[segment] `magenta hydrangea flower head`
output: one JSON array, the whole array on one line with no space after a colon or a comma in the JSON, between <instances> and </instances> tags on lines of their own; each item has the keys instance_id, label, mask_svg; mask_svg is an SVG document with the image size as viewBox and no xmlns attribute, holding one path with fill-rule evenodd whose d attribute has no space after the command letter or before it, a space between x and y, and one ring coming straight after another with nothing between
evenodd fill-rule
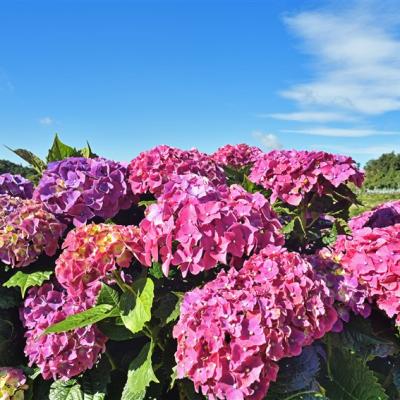
<instances>
[{"instance_id":1,"label":"magenta hydrangea flower head","mask_svg":"<svg viewBox=\"0 0 400 400\"><path fill-rule=\"evenodd\" d=\"M24 267L34 262L43 253L49 256L53 256L58 248L59 241L65 229L65 225L59 222L55 216L47 211L41 203L33 200L12 198L6 195L0 195L0 207L4 206L0 212L0 260L4 263L16 267Z\"/></svg>"},{"instance_id":2,"label":"magenta hydrangea flower head","mask_svg":"<svg viewBox=\"0 0 400 400\"><path fill-rule=\"evenodd\" d=\"M85 296L86 290L95 290L100 287L102 279L106 278L108 274L117 269L129 267L132 261L133 257L132 247L134 247L138 236L138 228L131 226L124 226L108 224L89 224L74 229L69 232L63 244L63 251L56 262L56 276L58 281L67 291L70 296Z\"/></svg>"},{"instance_id":3,"label":"magenta hydrangea flower head","mask_svg":"<svg viewBox=\"0 0 400 400\"><path fill-rule=\"evenodd\" d=\"M25 353L29 360L29 366L38 365L44 379L68 379L78 375L93 367L101 354L105 351L105 344L108 338L100 332L97 327L93 325L63 333L43 334L46 328L63 320L70 315L86 310L94 304L95 297L93 292L88 291L85 300L76 301L50 283L47 283L40 287L34 287L29 290L28 295L20 312L21 319L26 330L25 336L26 340Z\"/></svg>"},{"instance_id":4,"label":"magenta hydrangea flower head","mask_svg":"<svg viewBox=\"0 0 400 400\"><path fill-rule=\"evenodd\" d=\"M28 199L32 198L33 192L34 187L32 182L19 175L14 175L9 173L0 174L0 194L6 194L12 196L19 197L24 199Z\"/></svg>"},{"instance_id":5,"label":"magenta hydrangea flower head","mask_svg":"<svg viewBox=\"0 0 400 400\"><path fill-rule=\"evenodd\" d=\"M21 369L10 367L0 367L0 400L24 400L24 394L28 387L26 383L27 380L26 377Z\"/></svg>"},{"instance_id":6,"label":"magenta hydrangea flower head","mask_svg":"<svg viewBox=\"0 0 400 400\"><path fill-rule=\"evenodd\" d=\"M363 179L363 173L358 170L353 159L344 156L336 155L319 151L274 150L259 157L252 168L249 178L253 182L262 186L267 190L271 190L271 203L278 199L295 206L299 205L303 198L310 192L316 193L321 196L331 189L339 187L341 184L352 183L359 187L362 183Z\"/></svg>"},{"instance_id":7,"label":"magenta hydrangea flower head","mask_svg":"<svg viewBox=\"0 0 400 400\"><path fill-rule=\"evenodd\" d=\"M380 228L400 223L400 200L388 202L379 205L375 207L371 210L365 212L357 216L352 218L349 222L349 227L353 230L360 229L365 227L369 227L373 228L380 227Z\"/></svg>"},{"instance_id":8,"label":"magenta hydrangea flower head","mask_svg":"<svg viewBox=\"0 0 400 400\"><path fill-rule=\"evenodd\" d=\"M140 239L136 255L143 264L150 266L153 261L161 261L163 272L167 277L171 265L178 266L184 278L188 273L195 274L213 268L219 263L241 266L245 257L257 252L269 244L282 245L284 240L280 231L281 225L265 197L258 193L250 194L238 185L216 187L206 178L191 174L172 177L169 183L165 185L165 193L159 197L158 201L147 208L145 217L140 224Z\"/></svg>"},{"instance_id":9,"label":"magenta hydrangea flower head","mask_svg":"<svg viewBox=\"0 0 400 400\"><path fill-rule=\"evenodd\" d=\"M190 378L194 382L195 390L199 390L211 400L222 399L232 400L241 399L261 400L266 396L270 382L276 380L278 369L277 363L281 358L299 355L303 348L322 336L334 326L337 316L329 290L323 281L317 277L310 264L296 253L290 253L283 248L268 246L260 253L252 256L239 272L233 268L227 272L223 271L212 281L185 294L181 307L180 319L172 331L178 343L176 355L178 378Z\"/></svg>"},{"instance_id":10,"label":"magenta hydrangea flower head","mask_svg":"<svg viewBox=\"0 0 400 400\"><path fill-rule=\"evenodd\" d=\"M169 181L172 175L183 175L188 173L192 173L206 177L214 184L226 184L226 177L222 167L218 166L210 156L193 149L187 151L165 145L161 145L142 153L131 161L129 168L129 181L134 194L138 194L151 193L157 197L162 194L164 185Z\"/></svg>"},{"instance_id":11,"label":"magenta hydrangea flower head","mask_svg":"<svg viewBox=\"0 0 400 400\"><path fill-rule=\"evenodd\" d=\"M350 237L340 236L335 246L335 254L341 265L346 276L364 287L368 297L368 301L376 303L379 309L383 310L391 318L395 316L397 324L400 325L400 224L380 228L364 228L353 231L353 235Z\"/></svg>"},{"instance_id":12,"label":"magenta hydrangea flower head","mask_svg":"<svg viewBox=\"0 0 400 400\"><path fill-rule=\"evenodd\" d=\"M263 154L262 150L257 147L248 145L243 143L244 144L232 145L229 144L219 148L216 152L214 152L211 156L219 165L226 166L233 168L239 169L253 164L261 154Z\"/></svg>"},{"instance_id":13,"label":"magenta hydrangea flower head","mask_svg":"<svg viewBox=\"0 0 400 400\"><path fill-rule=\"evenodd\" d=\"M134 199L126 180L127 176L127 168L121 163L101 158L92 159L80 157L72 157L49 164L34 192L33 198L43 202L48 210L69 222L72 221L75 226L80 226L96 216L106 219L114 217L121 209L127 209L131 206Z\"/></svg>"}]
</instances>

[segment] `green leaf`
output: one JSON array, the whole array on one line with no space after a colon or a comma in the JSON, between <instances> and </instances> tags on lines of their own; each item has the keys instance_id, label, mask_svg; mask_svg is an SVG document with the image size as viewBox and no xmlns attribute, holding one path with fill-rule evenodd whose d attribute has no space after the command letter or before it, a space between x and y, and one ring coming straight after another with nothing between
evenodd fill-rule
<instances>
[{"instance_id":1,"label":"green leaf","mask_svg":"<svg viewBox=\"0 0 400 400\"><path fill-rule=\"evenodd\" d=\"M41 174L46 168L46 163L40 159L40 158L31 152L27 150L23 149L11 149L10 147L6 146L4 146L8 149L30 164L35 170Z\"/></svg>"},{"instance_id":2,"label":"green leaf","mask_svg":"<svg viewBox=\"0 0 400 400\"><path fill-rule=\"evenodd\" d=\"M291 233L294 229L295 225L295 218L292 218L282 229L282 233L287 234Z\"/></svg>"},{"instance_id":3,"label":"green leaf","mask_svg":"<svg viewBox=\"0 0 400 400\"><path fill-rule=\"evenodd\" d=\"M152 363L153 343L149 342L144 346L139 354L131 363L129 367L127 381L123 390L121 400L143 400L146 394L146 389L150 384L152 382L159 383L159 382L153 370Z\"/></svg>"},{"instance_id":4,"label":"green leaf","mask_svg":"<svg viewBox=\"0 0 400 400\"><path fill-rule=\"evenodd\" d=\"M112 306L108 304L101 304L84 311L83 312L68 316L65 320L52 325L45 330L44 334L65 332L87 326L92 325L106 318L116 316L116 309Z\"/></svg>"},{"instance_id":5,"label":"green leaf","mask_svg":"<svg viewBox=\"0 0 400 400\"><path fill-rule=\"evenodd\" d=\"M114 289L107 285L103 283L99 294L97 298L97 302L96 303L97 305L106 304L110 305L114 307L118 307L119 305L119 293Z\"/></svg>"},{"instance_id":6,"label":"green leaf","mask_svg":"<svg viewBox=\"0 0 400 400\"><path fill-rule=\"evenodd\" d=\"M81 387L77 381L73 380L65 381L58 380L53 382L50 388L49 400L84 400L82 390L81 392Z\"/></svg>"},{"instance_id":7,"label":"green leaf","mask_svg":"<svg viewBox=\"0 0 400 400\"><path fill-rule=\"evenodd\" d=\"M242 183L242 187L248 192L250 193L254 193L255 192L256 184L251 181L250 180L247 175L244 175Z\"/></svg>"},{"instance_id":8,"label":"green leaf","mask_svg":"<svg viewBox=\"0 0 400 400\"><path fill-rule=\"evenodd\" d=\"M20 297L17 290L13 289L9 289L2 286L0 286L0 309L4 310L12 308L17 307L20 305Z\"/></svg>"},{"instance_id":9,"label":"green leaf","mask_svg":"<svg viewBox=\"0 0 400 400\"><path fill-rule=\"evenodd\" d=\"M150 321L151 317L151 312L154 296L154 282L149 278L141 278L134 283L133 288L135 295L132 293L123 293L120 302L120 306L121 318L125 325L132 333L136 333L142 330L146 322Z\"/></svg>"},{"instance_id":10,"label":"green leaf","mask_svg":"<svg viewBox=\"0 0 400 400\"><path fill-rule=\"evenodd\" d=\"M33 286L41 286L44 281L48 280L53 273L53 271L40 271L28 274L29 273L24 273L19 271L15 274L6 282L2 285L8 288L13 287L19 287L21 290L22 297L24 297L27 289Z\"/></svg>"},{"instance_id":11,"label":"green leaf","mask_svg":"<svg viewBox=\"0 0 400 400\"><path fill-rule=\"evenodd\" d=\"M107 392L107 386L111 380L110 371L111 373L111 367L109 362L106 357L102 357L102 358L95 368L92 369L85 372L83 376L81 385L83 393L83 400L104 400L106 396Z\"/></svg>"},{"instance_id":12,"label":"green leaf","mask_svg":"<svg viewBox=\"0 0 400 400\"><path fill-rule=\"evenodd\" d=\"M362 360L355 355L345 350L342 351L336 347L329 358L329 378L325 384L326 393L327 397L336 400L388 400L388 397L372 371Z\"/></svg>"},{"instance_id":13,"label":"green leaf","mask_svg":"<svg viewBox=\"0 0 400 400\"><path fill-rule=\"evenodd\" d=\"M117 341L124 341L133 339L142 335L140 333L134 334L128 329L124 325L121 318L109 318L104 320L97 323L97 326L103 334L105 334L110 340Z\"/></svg>"},{"instance_id":14,"label":"green leaf","mask_svg":"<svg viewBox=\"0 0 400 400\"><path fill-rule=\"evenodd\" d=\"M63 160L63 159L74 156L78 156L80 155L78 150L63 143L59 138L57 134L56 134L51 148L50 148L48 152L47 159L46 159L48 163L55 161Z\"/></svg>"},{"instance_id":15,"label":"green leaf","mask_svg":"<svg viewBox=\"0 0 400 400\"><path fill-rule=\"evenodd\" d=\"M154 315L161 320L161 326L164 326L171 322L175 321L179 317L180 313L180 307L183 297L177 295L173 293L169 293L162 297L159 305L155 311L154 310Z\"/></svg>"},{"instance_id":16,"label":"green leaf","mask_svg":"<svg viewBox=\"0 0 400 400\"><path fill-rule=\"evenodd\" d=\"M151 267L150 267L148 271L150 275L157 279L160 279L164 277L164 275L162 269L162 264L158 262L153 262Z\"/></svg>"},{"instance_id":17,"label":"green leaf","mask_svg":"<svg viewBox=\"0 0 400 400\"><path fill-rule=\"evenodd\" d=\"M144 200L139 202L138 205L140 207L146 207L152 204L158 203L156 199L152 199L150 200Z\"/></svg>"}]
</instances>

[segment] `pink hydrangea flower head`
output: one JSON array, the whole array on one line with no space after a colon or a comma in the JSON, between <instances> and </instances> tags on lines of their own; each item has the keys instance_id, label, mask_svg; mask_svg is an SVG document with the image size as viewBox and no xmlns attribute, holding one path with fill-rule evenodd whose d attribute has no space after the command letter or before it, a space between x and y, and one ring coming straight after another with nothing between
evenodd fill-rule
<instances>
[{"instance_id":1,"label":"pink hydrangea flower head","mask_svg":"<svg viewBox=\"0 0 400 400\"><path fill-rule=\"evenodd\" d=\"M394 201L388 202L379 205L370 210L365 212L357 216L352 218L349 222L349 227L353 230L360 229L366 227L376 228L377 227L384 227L400 223L400 203L399 199Z\"/></svg>"},{"instance_id":2,"label":"pink hydrangea flower head","mask_svg":"<svg viewBox=\"0 0 400 400\"><path fill-rule=\"evenodd\" d=\"M342 156L318 151L275 150L258 157L252 169L249 178L253 182L262 186L266 189L271 191L271 203L279 199L289 204L297 206L307 194L311 192L316 193L321 196L331 189L350 182L360 187L363 180L363 173L358 170L354 161L349 157Z\"/></svg>"},{"instance_id":3,"label":"pink hydrangea flower head","mask_svg":"<svg viewBox=\"0 0 400 400\"><path fill-rule=\"evenodd\" d=\"M152 261L161 262L164 273L167 277L171 265L179 268L184 278L188 273L195 274L213 268L219 263L233 265L240 267L244 259L269 244L282 245L284 240L280 231L281 225L265 197L258 193L250 194L237 184L230 187L224 185L217 187L211 184L207 178L191 174L172 177L169 183L165 185L165 193L159 197L157 202L147 208L145 217L140 224L140 240L136 249L136 256L145 265L151 266Z\"/></svg>"},{"instance_id":4,"label":"pink hydrangea flower head","mask_svg":"<svg viewBox=\"0 0 400 400\"><path fill-rule=\"evenodd\" d=\"M99 289L102 279L106 278L109 273L119 268L129 267L132 261L133 255L132 248L135 244L138 234L138 229L133 226L124 226L108 224L89 224L74 229L69 232L63 244L63 251L56 262L56 276L58 281L67 291L70 296L84 296L87 290Z\"/></svg>"},{"instance_id":5,"label":"pink hydrangea flower head","mask_svg":"<svg viewBox=\"0 0 400 400\"><path fill-rule=\"evenodd\" d=\"M223 271L212 281L185 294L181 307L180 319L172 331L178 343L176 355L178 378L190 378L194 383L196 391L200 389L210 400L223 399L231 400L240 399L261 400L266 396L270 382L276 380L278 369L277 363L281 358L299 355L303 348L322 336L332 328L338 318L329 291L322 280L315 275L310 264L295 253L290 253L283 248L268 246L260 253L252 256L239 272L233 268L227 272Z\"/></svg>"},{"instance_id":6,"label":"pink hydrangea flower head","mask_svg":"<svg viewBox=\"0 0 400 400\"><path fill-rule=\"evenodd\" d=\"M93 305L95 298L93 293L89 292L85 300L82 299L78 302L67 295L65 291L60 291L52 283L47 283L40 287L34 287L30 289L20 312L21 319L26 330L25 336L26 340L25 353L29 360L29 366L38 365L44 379L69 379L80 374L94 366L100 356L105 350L106 337L93 325L63 333L43 334L44 330L55 323L62 321L69 316L85 310Z\"/></svg>"},{"instance_id":7,"label":"pink hydrangea flower head","mask_svg":"<svg viewBox=\"0 0 400 400\"><path fill-rule=\"evenodd\" d=\"M43 202L48 210L76 226L80 226L96 216L105 219L114 217L120 210L129 208L135 199L127 183L127 169L124 164L101 158L92 159L80 157L72 157L49 164L34 192L33 198Z\"/></svg>"},{"instance_id":8,"label":"pink hydrangea flower head","mask_svg":"<svg viewBox=\"0 0 400 400\"><path fill-rule=\"evenodd\" d=\"M0 206L4 206L0 212L0 260L6 264L16 267L24 267L34 262L43 253L49 256L53 256L58 248L59 241L66 227L52 214L45 210L44 206L39 202L33 200L12 198L6 195L0 195Z\"/></svg>"},{"instance_id":9,"label":"pink hydrangea flower head","mask_svg":"<svg viewBox=\"0 0 400 400\"><path fill-rule=\"evenodd\" d=\"M24 392L28 389L28 385L26 383L26 378L22 370L17 368L9 367L0 367L0 400L24 400Z\"/></svg>"},{"instance_id":10,"label":"pink hydrangea flower head","mask_svg":"<svg viewBox=\"0 0 400 400\"><path fill-rule=\"evenodd\" d=\"M33 192L34 187L32 182L19 175L14 175L9 173L0 174L0 194L6 194L11 196L20 197L24 199L28 199L32 198Z\"/></svg>"},{"instance_id":11,"label":"pink hydrangea flower head","mask_svg":"<svg viewBox=\"0 0 400 400\"><path fill-rule=\"evenodd\" d=\"M373 302L391 318L396 316L396 323L400 325L400 224L380 228L364 228L353 231L353 235L350 237L340 236L334 248L336 258L338 259L348 280L352 280L357 284L362 286L366 292L367 300L371 303Z\"/></svg>"},{"instance_id":12,"label":"pink hydrangea flower head","mask_svg":"<svg viewBox=\"0 0 400 400\"><path fill-rule=\"evenodd\" d=\"M164 185L167 183L172 175L183 175L189 173L193 173L198 175L207 177L213 184L222 184L226 183L226 178L222 167L218 166L210 156L193 149L187 151L171 147L165 145L161 145L142 153L131 161L129 168L129 181L134 194L143 194L149 192L157 197L162 194Z\"/></svg>"},{"instance_id":13,"label":"pink hydrangea flower head","mask_svg":"<svg viewBox=\"0 0 400 400\"><path fill-rule=\"evenodd\" d=\"M257 147L244 144L232 145L228 144L220 148L215 152L211 156L219 165L226 166L233 168L239 169L253 164L261 154L263 154L262 150Z\"/></svg>"}]
</instances>

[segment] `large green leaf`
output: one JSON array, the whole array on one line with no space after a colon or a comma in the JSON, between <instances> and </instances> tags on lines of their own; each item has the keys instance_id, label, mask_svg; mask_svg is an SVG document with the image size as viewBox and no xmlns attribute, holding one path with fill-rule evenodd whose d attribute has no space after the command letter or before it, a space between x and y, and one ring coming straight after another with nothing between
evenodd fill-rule
<instances>
[{"instance_id":1,"label":"large green leaf","mask_svg":"<svg viewBox=\"0 0 400 400\"><path fill-rule=\"evenodd\" d=\"M65 144L60 140L57 134L56 134L51 148L50 148L48 152L47 159L46 159L48 163L50 162L62 160L69 157L76 156L80 156L80 152L76 149Z\"/></svg>"},{"instance_id":2,"label":"large green leaf","mask_svg":"<svg viewBox=\"0 0 400 400\"><path fill-rule=\"evenodd\" d=\"M146 389L150 384L152 382L158 383L159 382L154 372L152 365L153 343L149 342L144 346L139 354L131 363L129 367L127 381L123 390L121 400L143 400L146 394Z\"/></svg>"},{"instance_id":3,"label":"large green leaf","mask_svg":"<svg viewBox=\"0 0 400 400\"><path fill-rule=\"evenodd\" d=\"M99 294L98 295L96 304L99 305L103 304L107 304L117 308L119 305L119 293L114 289L107 285L103 283Z\"/></svg>"},{"instance_id":4,"label":"large green leaf","mask_svg":"<svg viewBox=\"0 0 400 400\"><path fill-rule=\"evenodd\" d=\"M27 289L33 286L41 286L44 281L48 280L53 273L53 271L40 271L32 273L24 273L19 271L11 277L8 281L2 285L9 288L12 287L19 287L21 290L22 297L24 297Z\"/></svg>"},{"instance_id":5,"label":"large green leaf","mask_svg":"<svg viewBox=\"0 0 400 400\"><path fill-rule=\"evenodd\" d=\"M120 306L121 318L125 325L132 333L136 333L142 330L146 322L150 321L151 317L151 312L154 296L154 282L149 278L141 278L134 283L132 287L135 294L128 292L121 295Z\"/></svg>"},{"instance_id":6,"label":"large green leaf","mask_svg":"<svg viewBox=\"0 0 400 400\"><path fill-rule=\"evenodd\" d=\"M84 400L83 395L80 384L76 380L72 380L66 381L56 380L58 381L53 382L50 388L49 400Z\"/></svg>"},{"instance_id":7,"label":"large green leaf","mask_svg":"<svg viewBox=\"0 0 400 400\"><path fill-rule=\"evenodd\" d=\"M37 172L42 173L46 168L46 163L43 161L37 156L31 152L27 150L23 149L11 149L10 147L6 146L4 146L8 149L13 152L25 161L29 163Z\"/></svg>"},{"instance_id":8,"label":"large green leaf","mask_svg":"<svg viewBox=\"0 0 400 400\"><path fill-rule=\"evenodd\" d=\"M328 398L336 400L388 400L388 397L374 374L364 362L354 354L347 351L336 348L331 353L328 360L329 366L329 378L325 384L326 394Z\"/></svg>"},{"instance_id":9,"label":"large green leaf","mask_svg":"<svg viewBox=\"0 0 400 400\"><path fill-rule=\"evenodd\" d=\"M169 293L162 297L158 306L155 310L154 313L155 316L161 320L161 326L164 326L171 322L175 321L179 317L180 313L180 307L183 297L173 293Z\"/></svg>"},{"instance_id":10,"label":"large green leaf","mask_svg":"<svg viewBox=\"0 0 400 400\"><path fill-rule=\"evenodd\" d=\"M101 304L84 311L83 312L68 316L65 320L52 325L45 330L44 334L65 332L68 331L94 324L106 318L116 316L118 311L112 306L108 304Z\"/></svg>"},{"instance_id":11,"label":"large green leaf","mask_svg":"<svg viewBox=\"0 0 400 400\"><path fill-rule=\"evenodd\" d=\"M111 380L110 371L111 373L111 366L106 357L102 357L99 363L95 367L90 370L86 371L82 378L81 385L83 393L83 400L103 400L106 398L107 390L107 386Z\"/></svg>"}]
</instances>

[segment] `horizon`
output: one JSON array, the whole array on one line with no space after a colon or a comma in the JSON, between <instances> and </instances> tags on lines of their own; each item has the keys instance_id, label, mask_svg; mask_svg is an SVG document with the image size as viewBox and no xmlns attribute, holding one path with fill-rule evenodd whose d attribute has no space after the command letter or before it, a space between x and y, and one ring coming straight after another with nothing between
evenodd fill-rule
<instances>
[{"instance_id":1,"label":"horizon","mask_svg":"<svg viewBox=\"0 0 400 400\"><path fill-rule=\"evenodd\" d=\"M209 154L224 144L248 143L268 151L275 148L318 150L349 155L362 165L384 153L400 151L399 111L400 107L400 13L395 1L329 1L322 4L315 1L232 1L98 1L80 0L55 2L40 0L34 3L26 1L3 3L0 18L1 47L0 70L1 143L13 148L26 148L43 157L56 131L65 143L81 148L87 140L99 155L126 162L145 150L162 143L185 149L195 147ZM1 146L0 157L20 164L20 159Z\"/></svg>"}]
</instances>

